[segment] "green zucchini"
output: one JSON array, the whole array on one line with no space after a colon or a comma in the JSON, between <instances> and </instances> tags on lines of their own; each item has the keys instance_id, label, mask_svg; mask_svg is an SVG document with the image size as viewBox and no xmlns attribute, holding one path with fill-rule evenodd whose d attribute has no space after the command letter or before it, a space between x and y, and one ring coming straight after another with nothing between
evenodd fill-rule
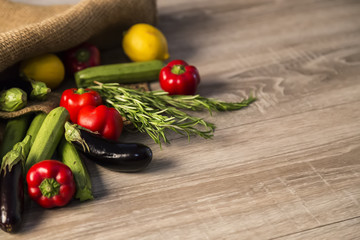
<instances>
[{"instance_id":1,"label":"green zucchini","mask_svg":"<svg viewBox=\"0 0 360 240\"><path fill-rule=\"evenodd\" d=\"M46 113L41 112L36 115L31 122L31 123L27 131L26 135L30 135L31 136L30 143L30 147L33 145L34 141L39 130L46 116L47 116Z\"/></svg>"},{"instance_id":2,"label":"green zucchini","mask_svg":"<svg viewBox=\"0 0 360 240\"><path fill-rule=\"evenodd\" d=\"M37 134L34 141L25 164L25 170L28 171L31 166L43 160L50 159L53 155L64 133L64 126L65 122L69 120L69 112L63 107L57 107L51 111L46 117Z\"/></svg>"},{"instance_id":3,"label":"green zucchini","mask_svg":"<svg viewBox=\"0 0 360 240\"><path fill-rule=\"evenodd\" d=\"M75 80L78 88L87 87L93 85L94 80L95 81L103 83L118 83L123 84L145 82L153 81L158 80L159 75L160 71L164 65L163 61L157 60L150 60L152 61L138 62L124 63L105 65L96 66L87 68L82 70L75 73Z\"/></svg>"},{"instance_id":4,"label":"green zucchini","mask_svg":"<svg viewBox=\"0 0 360 240\"><path fill-rule=\"evenodd\" d=\"M2 141L2 143L0 147L0 164L4 155L12 149L15 144L21 141L22 141L26 134L31 118L32 114L26 114L15 118L11 119L10 118L6 124Z\"/></svg>"},{"instance_id":5,"label":"green zucchini","mask_svg":"<svg viewBox=\"0 0 360 240\"><path fill-rule=\"evenodd\" d=\"M89 174L85 165L80 157L80 156L76 149L71 142L69 142L63 137L58 148L58 151L60 155L62 162L70 168L74 176L75 181L76 185L76 191L75 198L81 201L90 200L94 198L92 194L92 186Z\"/></svg>"}]
</instances>

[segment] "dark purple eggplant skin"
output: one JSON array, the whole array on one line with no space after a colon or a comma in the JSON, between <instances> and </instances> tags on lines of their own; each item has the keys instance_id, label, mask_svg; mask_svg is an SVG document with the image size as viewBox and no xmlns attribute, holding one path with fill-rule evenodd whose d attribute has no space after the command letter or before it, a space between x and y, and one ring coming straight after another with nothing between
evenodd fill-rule
<instances>
[{"instance_id":1,"label":"dark purple eggplant skin","mask_svg":"<svg viewBox=\"0 0 360 240\"><path fill-rule=\"evenodd\" d=\"M83 146L78 142L73 142L74 145L78 150L83 152L85 156L100 165L111 170L121 172L138 172L146 168L150 163L152 159L152 153L151 149L147 146L139 143L122 143L115 141L111 141L104 138L96 134L80 129L81 138L86 142L89 151L85 150Z\"/></svg>"},{"instance_id":2,"label":"dark purple eggplant skin","mask_svg":"<svg viewBox=\"0 0 360 240\"><path fill-rule=\"evenodd\" d=\"M10 171L6 168L6 173L1 169L0 176L0 228L4 231L10 233L15 233L19 231L22 223L23 218L24 206L24 184L22 164L20 160L19 162L14 165Z\"/></svg>"}]
</instances>

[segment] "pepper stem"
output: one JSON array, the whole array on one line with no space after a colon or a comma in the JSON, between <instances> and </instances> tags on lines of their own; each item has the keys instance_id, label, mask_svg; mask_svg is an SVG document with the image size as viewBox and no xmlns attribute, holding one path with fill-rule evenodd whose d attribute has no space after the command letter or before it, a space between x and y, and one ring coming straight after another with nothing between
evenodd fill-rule
<instances>
[{"instance_id":1,"label":"pepper stem","mask_svg":"<svg viewBox=\"0 0 360 240\"><path fill-rule=\"evenodd\" d=\"M86 93L84 92L88 92L83 88L79 88L75 91L73 92L76 94L81 94L79 95Z\"/></svg>"},{"instance_id":2,"label":"pepper stem","mask_svg":"<svg viewBox=\"0 0 360 240\"><path fill-rule=\"evenodd\" d=\"M50 198L59 194L60 190L60 184L53 178L47 178L43 180L39 186L40 192L41 190L42 195L48 198Z\"/></svg>"},{"instance_id":3,"label":"pepper stem","mask_svg":"<svg viewBox=\"0 0 360 240\"><path fill-rule=\"evenodd\" d=\"M184 65L179 65L181 64L172 66L171 71L173 74L180 75L186 72L185 67Z\"/></svg>"},{"instance_id":4,"label":"pepper stem","mask_svg":"<svg viewBox=\"0 0 360 240\"><path fill-rule=\"evenodd\" d=\"M90 58L91 54L90 53L87 49L83 48L79 49L76 53L76 58L78 62L83 63L87 62Z\"/></svg>"}]
</instances>

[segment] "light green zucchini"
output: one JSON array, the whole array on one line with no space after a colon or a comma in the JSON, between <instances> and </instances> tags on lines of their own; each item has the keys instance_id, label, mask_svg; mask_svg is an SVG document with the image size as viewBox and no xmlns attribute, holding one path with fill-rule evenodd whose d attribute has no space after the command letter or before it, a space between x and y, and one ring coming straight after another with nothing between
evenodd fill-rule
<instances>
[{"instance_id":1,"label":"light green zucchini","mask_svg":"<svg viewBox=\"0 0 360 240\"><path fill-rule=\"evenodd\" d=\"M31 166L43 160L50 159L53 155L64 133L64 126L65 122L69 120L69 112L63 107L57 107L51 111L46 117L39 130L36 136L26 161L25 166L27 172Z\"/></svg>"},{"instance_id":2,"label":"light green zucchini","mask_svg":"<svg viewBox=\"0 0 360 240\"><path fill-rule=\"evenodd\" d=\"M126 84L144 82L154 81L158 80L159 75L160 71L164 65L163 61L157 60L150 60L152 61L139 62L123 63L97 66L84 69L75 73L75 80L78 88L82 88L94 85L94 81L105 83L115 83Z\"/></svg>"},{"instance_id":3,"label":"light green zucchini","mask_svg":"<svg viewBox=\"0 0 360 240\"><path fill-rule=\"evenodd\" d=\"M22 141L25 136L29 126L31 119L32 115L30 114L26 114L15 118L11 119L10 118L6 124L3 137L1 146L0 147L0 163L5 154L11 150L15 144L21 141Z\"/></svg>"},{"instance_id":4,"label":"light green zucchini","mask_svg":"<svg viewBox=\"0 0 360 240\"><path fill-rule=\"evenodd\" d=\"M71 142L69 142L63 137L59 145L58 149L62 162L70 168L74 176L75 181L76 185L76 191L75 198L81 201L90 200L94 198L92 194L92 186L90 177L86 167L79 154Z\"/></svg>"},{"instance_id":5,"label":"light green zucchini","mask_svg":"<svg viewBox=\"0 0 360 240\"><path fill-rule=\"evenodd\" d=\"M34 141L39 130L41 126L47 115L46 113L41 112L36 115L31 122L31 123L27 131L26 135L30 135L31 136L30 143L30 147L33 145Z\"/></svg>"}]
</instances>

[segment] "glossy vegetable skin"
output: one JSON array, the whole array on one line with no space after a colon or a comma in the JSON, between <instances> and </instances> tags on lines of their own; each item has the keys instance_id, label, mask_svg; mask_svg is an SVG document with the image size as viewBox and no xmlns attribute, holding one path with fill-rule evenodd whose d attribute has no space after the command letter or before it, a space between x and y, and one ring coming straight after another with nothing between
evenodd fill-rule
<instances>
[{"instance_id":1,"label":"glossy vegetable skin","mask_svg":"<svg viewBox=\"0 0 360 240\"><path fill-rule=\"evenodd\" d=\"M186 62L182 60L174 60L169 62L165 67L161 69L159 79L160 85L163 90L167 92L171 95L194 95L200 82L200 76L198 71L196 67L190 65Z\"/></svg>"},{"instance_id":2,"label":"glossy vegetable skin","mask_svg":"<svg viewBox=\"0 0 360 240\"><path fill-rule=\"evenodd\" d=\"M102 102L101 96L95 91L93 90L80 88L78 89L74 88L70 88L70 89L65 90L62 94L60 101L60 106L65 107L68 111L70 115L70 119L73 123L77 123L77 119L79 111L82 107L89 105L93 106L97 106L101 104Z\"/></svg>"},{"instance_id":3,"label":"glossy vegetable skin","mask_svg":"<svg viewBox=\"0 0 360 240\"><path fill-rule=\"evenodd\" d=\"M6 173L3 169L0 173L0 205L1 219L0 226L5 232L14 233L19 231L22 222L24 209L24 192L22 162L18 161L13 167L12 165L11 171L7 170Z\"/></svg>"},{"instance_id":4,"label":"glossy vegetable skin","mask_svg":"<svg viewBox=\"0 0 360 240\"><path fill-rule=\"evenodd\" d=\"M82 129L75 125L71 125L70 123L65 123L65 136L67 140L72 142L77 149L81 151L90 159L102 166L114 171L123 172L137 172L146 168L150 163L152 159L152 152L150 148L142 144L136 143L121 143L114 141L110 141L101 137L98 135L83 129Z\"/></svg>"},{"instance_id":5,"label":"glossy vegetable skin","mask_svg":"<svg viewBox=\"0 0 360 240\"><path fill-rule=\"evenodd\" d=\"M30 168L26 176L29 197L39 204L41 206L45 208L49 208L65 206L72 198L76 191L76 187L73 175L71 170L68 166L63 163L59 161L53 160L43 160Z\"/></svg>"},{"instance_id":6,"label":"glossy vegetable skin","mask_svg":"<svg viewBox=\"0 0 360 240\"><path fill-rule=\"evenodd\" d=\"M28 135L20 142L16 143L12 149L4 156L3 161L1 165L0 172L0 228L6 232L13 233L17 232L20 228L23 219L24 205L24 178L23 163L27 156L30 148L30 136Z\"/></svg>"},{"instance_id":7,"label":"glossy vegetable skin","mask_svg":"<svg viewBox=\"0 0 360 240\"><path fill-rule=\"evenodd\" d=\"M66 58L68 70L73 74L74 73L89 67L96 66L100 65L100 53L99 49L94 45L86 42L81 44L80 45L68 50L66 53Z\"/></svg>"},{"instance_id":8,"label":"glossy vegetable skin","mask_svg":"<svg viewBox=\"0 0 360 240\"><path fill-rule=\"evenodd\" d=\"M83 107L79 110L78 115L77 124L92 131L99 133L103 137L107 139L114 140L114 141L118 140L122 132L123 126L123 122L122 117L116 109L102 105L96 107L89 105Z\"/></svg>"}]
</instances>

